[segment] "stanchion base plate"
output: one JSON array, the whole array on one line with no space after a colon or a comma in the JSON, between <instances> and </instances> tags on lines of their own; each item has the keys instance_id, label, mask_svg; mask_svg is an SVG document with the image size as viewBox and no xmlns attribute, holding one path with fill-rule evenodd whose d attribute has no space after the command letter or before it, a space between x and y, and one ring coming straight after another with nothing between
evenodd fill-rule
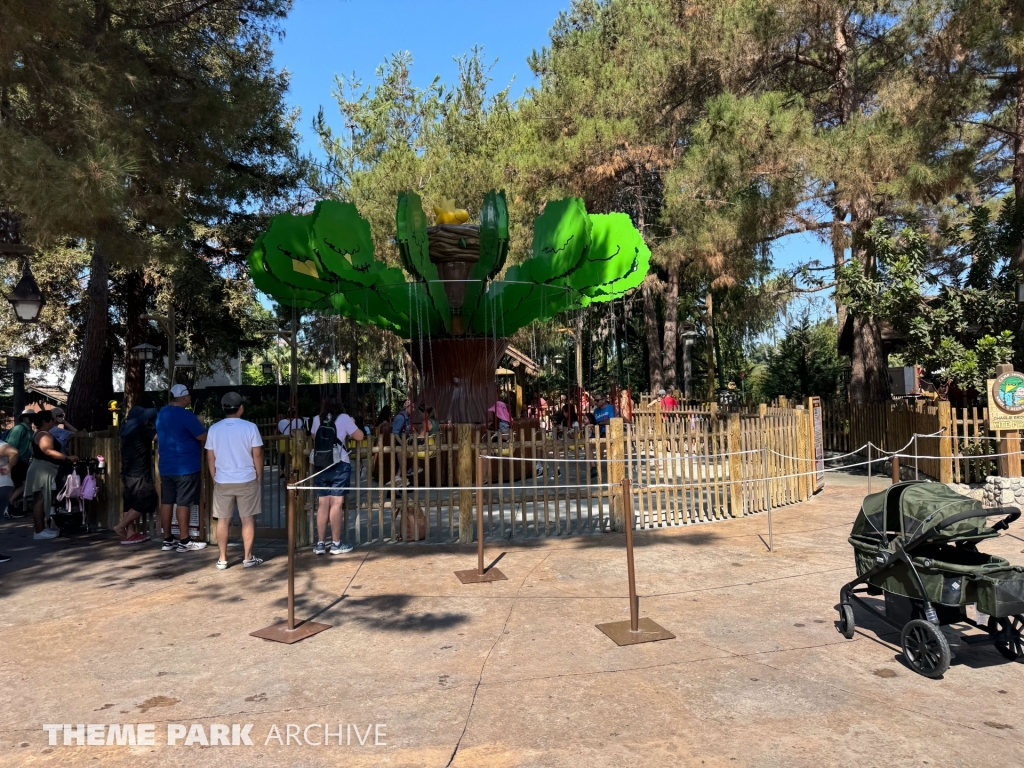
<instances>
[{"instance_id":1,"label":"stanchion base plate","mask_svg":"<svg viewBox=\"0 0 1024 768\"><path fill-rule=\"evenodd\" d=\"M470 584L492 582L508 579L498 568L491 567L480 574L477 569L473 569L456 571L455 574L462 584Z\"/></svg>"},{"instance_id":2,"label":"stanchion base plate","mask_svg":"<svg viewBox=\"0 0 1024 768\"><path fill-rule=\"evenodd\" d=\"M300 624L290 631L286 622L281 622L250 633L250 636L287 644L292 644L298 642L330 628L332 625L307 621Z\"/></svg>"},{"instance_id":3,"label":"stanchion base plate","mask_svg":"<svg viewBox=\"0 0 1024 768\"><path fill-rule=\"evenodd\" d=\"M608 623L596 625L599 629L618 645L623 646L670 639L675 639L675 635L662 627L649 618L644 617L639 619L637 632L631 631L629 620Z\"/></svg>"}]
</instances>

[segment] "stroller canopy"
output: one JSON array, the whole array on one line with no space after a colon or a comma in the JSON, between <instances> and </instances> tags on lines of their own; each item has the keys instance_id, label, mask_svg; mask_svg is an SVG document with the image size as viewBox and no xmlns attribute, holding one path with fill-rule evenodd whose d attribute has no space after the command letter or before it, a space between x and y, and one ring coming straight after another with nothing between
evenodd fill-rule
<instances>
[{"instance_id":1,"label":"stroller canopy","mask_svg":"<svg viewBox=\"0 0 1024 768\"><path fill-rule=\"evenodd\" d=\"M963 520L942 531L938 540L947 541L976 540L998 536L998 532L986 526L985 512L981 502L962 495L940 483L915 481L895 484L881 492L865 496L851 533L853 537L871 539L884 543L891 538L886 534L894 534L906 542L925 528L931 529L947 518L970 509L979 509L980 517Z\"/></svg>"}]
</instances>

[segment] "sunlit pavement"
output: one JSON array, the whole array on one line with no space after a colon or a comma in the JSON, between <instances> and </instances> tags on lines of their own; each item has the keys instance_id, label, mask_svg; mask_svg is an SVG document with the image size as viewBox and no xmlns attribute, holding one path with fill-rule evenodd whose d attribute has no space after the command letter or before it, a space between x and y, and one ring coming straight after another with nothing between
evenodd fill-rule
<instances>
[{"instance_id":1,"label":"sunlit pavement","mask_svg":"<svg viewBox=\"0 0 1024 768\"><path fill-rule=\"evenodd\" d=\"M14 557L0 571L0 765L585 766L743 765L760 766L1020 766L1024 715L1024 665L1006 662L987 644L961 651L943 680L926 680L903 666L892 632L862 616L855 640L844 640L833 626L839 587L853 575L853 555L846 540L868 478L842 475L810 502L774 511L774 554L766 551L766 516L636 534L636 568L642 613L676 634L676 640L619 648L594 626L628 617L623 535L549 538L528 543L489 544L488 559L498 558L508 581L462 586L452 571L475 566L474 549L442 546L377 546L334 557L302 552L297 559L298 616L333 625L331 629L290 647L250 637L248 633L285 618L286 604L284 543L263 541L256 551L268 561L257 569L242 568L240 547L232 547L231 568L217 571L215 548L183 554L122 548L111 536L33 543L29 523L11 520L0 526L0 551ZM153 724L153 746L64 746L63 731L44 731L43 724ZM238 726L253 746L210 745L215 725ZM987 550L1024 563L1020 540L1004 536ZM111 737L110 728L96 728L94 741ZM332 743L321 743L326 723Z\"/></svg>"}]
</instances>

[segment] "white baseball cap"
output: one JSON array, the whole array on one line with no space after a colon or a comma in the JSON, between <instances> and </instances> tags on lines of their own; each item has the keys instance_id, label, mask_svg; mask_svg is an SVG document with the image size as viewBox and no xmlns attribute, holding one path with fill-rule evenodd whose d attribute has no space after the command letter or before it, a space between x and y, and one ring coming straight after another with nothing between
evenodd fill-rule
<instances>
[{"instance_id":1,"label":"white baseball cap","mask_svg":"<svg viewBox=\"0 0 1024 768\"><path fill-rule=\"evenodd\" d=\"M171 396L175 398L179 398L189 394L189 389L184 385L179 383L172 386L170 390Z\"/></svg>"}]
</instances>

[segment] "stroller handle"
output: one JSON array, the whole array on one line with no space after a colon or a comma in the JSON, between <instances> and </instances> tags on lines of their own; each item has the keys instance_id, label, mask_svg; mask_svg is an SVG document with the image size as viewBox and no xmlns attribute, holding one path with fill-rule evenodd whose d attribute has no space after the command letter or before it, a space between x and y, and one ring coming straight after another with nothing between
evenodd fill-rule
<instances>
[{"instance_id":1,"label":"stroller handle","mask_svg":"<svg viewBox=\"0 0 1024 768\"><path fill-rule=\"evenodd\" d=\"M1014 507L1000 507L987 510L968 510L949 517L930 530L931 534L945 528L968 519L983 517L990 517L1005 514L1004 519L992 526L992 530L1007 530L1010 524L1020 518L1022 512Z\"/></svg>"}]
</instances>

